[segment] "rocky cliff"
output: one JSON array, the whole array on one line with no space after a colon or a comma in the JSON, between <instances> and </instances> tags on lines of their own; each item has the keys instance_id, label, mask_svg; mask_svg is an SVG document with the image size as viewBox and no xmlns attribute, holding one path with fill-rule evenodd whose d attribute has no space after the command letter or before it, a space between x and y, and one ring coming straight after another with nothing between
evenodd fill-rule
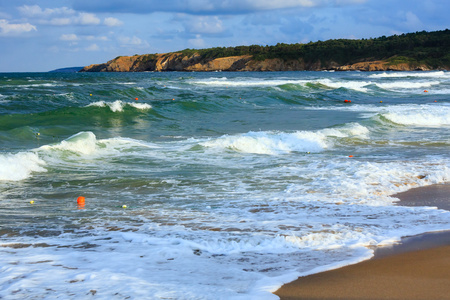
<instances>
[{"instance_id":1,"label":"rocky cliff","mask_svg":"<svg viewBox=\"0 0 450 300\"><path fill-rule=\"evenodd\" d=\"M334 69L340 71L356 71L354 70L363 71L413 71L417 70L424 71L428 71L432 69L429 66L422 64L394 63L391 63L387 61L370 61L368 62L361 62L349 65L340 66Z\"/></svg>"},{"instance_id":2,"label":"rocky cliff","mask_svg":"<svg viewBox=\"0 0 450 300\"><path fill-rule=\"evenodd\" d=\"M302 59L292 60L274 59L256 60L250 55L234 56L218 58L205 58L197 53L190 55L185 55L181 53L168 53L166 54L141 55L129 56L121 56L102 64L96 64L84 67L80 72L137 72L154 71L158 72L167 71L194 71L198 72L207 71L301 71L305 70L314 71L326 70L347 71L393 71L432 70L429 66L422 64L394 63L387 61L368 61L345 65L340 65L334 62L329 62L324 64L319 61L312 63L305 63Z\"/></svg>"},{"instance_id":3,"label":"rocky cliff","mask_svg":"<svg viewBox=\"0 0 450 300\"><path fill-rule=\"evenodd\" d=\"M204 49L186 49L178 52L161 54L150 54L130 56L121 56L102 64L91 65L83 68L81 72L115 72L172 71L298 71L307 70L316 71L325 70L348 71L354 70L365 71L387 71L391 70L400 71L423 70L450 70L450 29L440 31L428 32L424 31L420 32L358 40L354 39L341 39L303 43L288 44L280 43L269 46L256 45L229 47L219 47Z\"/></svg>"}]
</instances>

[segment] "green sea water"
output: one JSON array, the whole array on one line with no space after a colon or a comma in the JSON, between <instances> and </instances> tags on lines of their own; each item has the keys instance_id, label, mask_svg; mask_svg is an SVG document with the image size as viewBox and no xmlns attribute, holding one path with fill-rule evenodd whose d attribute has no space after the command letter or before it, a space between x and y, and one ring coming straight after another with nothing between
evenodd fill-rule
<instances>
[{"instance_id":1,"label":"green sea water","mask_svg":"<svg viewBox=\"0 0 450 300\"><path fill-rule=\"evenodd\" d=\"M103 299L276 299L270 292L276 287L299 276L367 259L372 255L372 247L393 243L403 236L450 228L449 211L425 207L400 207L391 195L415 187L448 182L450 175L450 72L337 72L89 73L0 73L0 298L13 299L26 297L79 299L95 289L95 297ZM80 195L86 198L86 206L79 207L75 201Z\"/></svg>"}]
</instances>

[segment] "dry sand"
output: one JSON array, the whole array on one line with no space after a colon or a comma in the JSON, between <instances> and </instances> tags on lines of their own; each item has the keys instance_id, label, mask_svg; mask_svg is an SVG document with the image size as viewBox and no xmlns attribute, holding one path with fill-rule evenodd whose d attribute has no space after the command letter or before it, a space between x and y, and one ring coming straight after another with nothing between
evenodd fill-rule
<instances>
[{"instance_id":1,"label":"dry sand","mask_svg":"<svg viewBox=\"0 0 450 300\"><path fill-rule=\"evenodd\" d=\"M435 233L430 233L402 239L401 244L377 249L373 259L357 264L300 278L295 281L285 285L275 292L282 300L307 299L368 299L372 300L379 299L450 299L450 231ZM416 206L433 206L443 209L450 210L450 184L444 184L418 188L394 196L401 200L397 205Z\"/></svg>"}]
</instances>

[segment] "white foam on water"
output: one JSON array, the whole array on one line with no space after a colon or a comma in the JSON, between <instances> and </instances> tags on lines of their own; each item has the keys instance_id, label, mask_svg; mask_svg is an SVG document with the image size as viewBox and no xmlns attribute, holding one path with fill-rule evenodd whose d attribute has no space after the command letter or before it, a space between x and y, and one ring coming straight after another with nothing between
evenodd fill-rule
<instances>
[{"instance_id":1,"label":"white foam on water","mask_svg":"<svg viewBox=\"0 0 450 300\"><path fill-rule=\"evenodd\" d=\"M44 172L48 171L43 167L47 164L35 153L29 152L18 152L20 153L12 154L9 153L5 154L0 154L0 181L18 181L26 179L31 177L33 172Z\"/></svg>"},{"instance_id":2,"label":"white foam on water","mask_svg":"<svg viewBox=\"0 0 450 300\"><path fill-rule=\"evenodd\" d=\"M48 150L63 150L70 151L75 153L87 155L91 155L95 153L99 150L99 146L97 144L97 140L95 135L91 132L80 132L55 145L45 145L39 148L41 149Z\"/></svg>"},{"instance_id":3,"label":"white foam on water","mask_svg":"<svg viewBox=\"0 0 450 300\"><path fill-rule=\"evenodd\" d=\"M320 152L326 149L333 147L333 143L332 138L342 138L352 136L362 138L366 138L369 131L366 127L358 124L349 124L348 126L337 129L325 129L314 132L308 131L299 131L290 133L280 132L251 132L244 134L233 136L224 136L220 138L201 143L202 146L210 148L229 149L245 153L266 154L278 154L289 153L294 151L299 152Z\"/></svg>"},{"instance_id":4,"label":"white foam on water","mask_svg":"<svg viewBox=\"0 0 450 300\"><path fill-rule=\"evenodd\" d=\"M438 81L432 81L422 82L418 81L414 82L408 81L394 81L396 82L380 83L375 83L377 86L383 89L392 90L416 89L427 88L431 87L435 85L439 85L441 83Z\"/></svg>"},{"instance_id":5,"label":"white foam on water","mask_svg":"<svg viewBox=\"0 0 450 300\"><path fill-rule=\"evenodd\" d=\"M41 146L37 151L43 151L47 154L53 153L55 151L65 151L70 152L78 156L89 158L97 158L114 156L126 151L131 151L136 148L144 148L149 149L158 148L154 144L142 141L126 138L116 137L118 138L102 139L98 140L94 133L90 132L80 132L64 140L57 144ZM56 156L61 157L65 155L57 153Z\"/></svg>"},{"instance_id":6,"label":"white foam on water","mask_svg":"<svg viewBox=\"0 0 450 300\"><path fill-rule=\"evenodd\" d=\"M433 71L431 72L387 72L372 74L367 77L372 78L400 78L408 77L429 78L450 78L450 72L438 71Z\"/></svg>"},{"instance_id":7,"label":"white foam on water","mask_svg":"<svg viewBox=\"0 0 450 300\"><path fill-rule=\"evenodd\" d=\"M238 78L241 80L230 80L225 77L221 78L212 78L204 80L195 80L191 81L192 84L201 85L223 87L274 87L287 84L299 84L304 85L309 82L306 80L284 79L279 79L273 80L265 79L243 78Z\"/></svg>"},{"instance_id":8,"label":"white foam on water","mask_svg":"<svg viewBox=\"0 0 450 300\"><path fill-rule=\"evenodd\" d=\"M117 101L111 102L99 101L91 103L85 107L95 106L98 107L108 107L114 112L122 112L126 106L134 107L135 108L141 110L147 110L152 108L152 106L148 104L144 103L130 102L124 102L120 100L115 100Z\"/></svg>"},{"instance_id":9,"label":"white foam on water","mask_svg":"<svg viewBox=\"0 0 450 300\"><path fill-rule=\"evenodd\" d=\"M277 299L271 293L282 284L301 276L335 268L370 258L373 252L365 247L388 244L399 240L401 236L448 228L449 212L422 208L393 207L391 194L413 187L448 181L450 177L450 162L430 158L415 162L369 162L350 158L306 155L265 156L246 169L240 156L210 155L202 151L186 151L186 145L195 145L199 141L194 139L159 144L158 148L147 142L121 138L98 140L92 133L82 132L57 145L72 152L86 143L95 152L113 153L114 149L122 148L121 156L137 146L144 158L150 153L161 151L161 159L168 153L179 164L186 163L193 167L212 163L212 170L224 165L239 165L248 173L244 178L260 185L258 189L249 189L232 175L224 178L221 171L203 179L224 190L225 198L216 195L221 189L207 191L170 177L164 179L180 186L171 197L181 199L173 204L146 205L139 208L104 210L98 198L83 210L74 210L63 217L71 224L69 231L56 236L22 236L4 239L0 242L0 258L3 263L0 267L0 298L19 299L36 295L47 298L95 297L99 299L127 298L176 299ZM325 139L354 136L365 138L368 130L359 124L348 124L339 128L332 128L308 133L325 135ZM285 139L299 139L295 134L265 132L260 138L280 139L280 135L294 135ZM202 203L193 210L186 204L195 202L198 197L203 197L215 204L208 207ZM276 186L275 191L263 190L264 186ZM100 159L98 166L100 175L104 170ZM146 195L132 195L140 200L145 199ZM118 197L127 193L117 189ZM258 171L259 164L267 166ZM424 180L416 175L427 175ZM203 154L211 160L205 161Z\"/></svg>"},{"instance_id":10,"label":"white foam on water","mask_svg":"<svg viewBox=\"0 0 450 300\"><path fill-rule=\"evenodd\" d=\"M103 163L102 158L115 157L124 153L132 153L142 151L144 149L149 151L160 148L156 144L133 139L120 137L107 139L97 139L94 133L90 132L80 132L56 144L44 145L36 149L25 152L0 154L0 181L20 181L32 177L33 172L47 172L45 166L52 166L66 163L68 159L77 163L82 163L81 159L89 159L87 160L98 159L92 163L100 165Z\"/></svg>"},{"instance_id":11,"label":"white foam on water","mask_svg":"<svg viewBox=\"0 0 450 300\"><path fill-rule=\"evenodd\" d=\"M367 80L351 80L334 78L312 79L288 79L290 78L277 79L239 78L239 81L235 78L230 79L226 77L218 78L211 78L199 80L191 80L190 83L196 85L224 87L277 87L288 84L298 85L305 87L309 84L319 84L330 89L338 89L343 88L360 92L367 93L371 90L371 85L375 85L382 89L401 92L401 91L410 92L419 89L429 88L431 89L442 84L442 80L450 79L449 72L438 71L440 72L418 72L392 73L372 74L366 77ZM381 81L384 79L413 77L410 81L398 80L387 82ZM439 93L439 89L437 89L436 93Z\"/></svg>"},{"instance_id":12,"label":"white foam on water","mask_svg":"<svg viewBox=\"0 0 450 300\"><path fill-rule=\"evenodd\" d=\"M144 103L140 103L134 102L133 103L129 103L127 104L137 109L142 110L147 110L152 108L152 106L148 104Z\"/></svg>"},{"instance_id":13,"label":"white foam on water","mask_svg":"<svg viewBox=\"0 0 450 300\"><path fill-rule=\"evenodd\" d=\"M320 80L314 81L318 83L334 89L344 88L366 93L368 92L368 90L367 86L368 86L373 83L369 81L338 81L330 79L322 79Z\"/></svg>"},{"instance_id":14,"label":"white foam on water","mask_svg":"<svg viewBox=\"0 0 450 300\"><path fill-rule=\"evenodd\" d=\"M287 84L300 85L306 87L307 83L316 84L321 84L329 88L334 89L345 88L363 92L367 92L369 90L365 87L371 84L371 82L363 81L352 81L325 79L295 80L297 79L278 79L274 80L264 79L253 79L247 78L239 80L230 80L224 77L225 78L212 78L205 80L200 80L192 81L193 84L210 86L227 87L276 87Z\"/></svg>"},{"instance_id":15,"label":"white foam on water","mask_svg":"<svg viewBox=\"0 0 450 300\"><path fill-rule=\"evenodd\" d=\"M388 245L398 241L401 237L428 231L449 229L450 212L427 207L404 207L392 205L398 200L389 195L416 187L450 181L450 159L444 155L422 155L412 158L395 147L395 154L385 143L392 136L392 132L373 148L368 144L380 134L360 124L351 123L314 131L274 131L252 132L216 137L164 138L155 143L120 137L100 139L92 132L80 132L58 143L44 146L23 154L43 161L38 166L48 169L48 178L29 186L27 182L7 182L2 185L16 187L1 195L0 207L11 210L29 195L40 199L34 205L23 208L24 218L30 217L31 222L15 220L21 229L3 236L0 242L0 298L10 299L41 298L77 299L90 297L100 299L278 299L272 293L282 284L303 276L369 259L374 254L367 246ZM408 116L412 119L443 117L435 126L444 127L448 105L365 105L354 104L324 108L367 113L367 119L375 113L385 116ZM80 191L90 192L85 209L78 209L67 200ZM0 158L9 157L16 163L23 159L15 154L1 154ZM359 151L360 156L348 157L348 149ZM80 175L73 176L68 170L73 166ZM22 193L22 187L27 189L23 198L13 195ZM367 79L363 82L355 88L366 88ZM125 210L117 203L130 205ZM341 86L341 81L331 78Z\"/></svg>"},{"instance_id":16,"label":"white foam on water","mask_svg":"<svg viewBox=\"0 0 450 300\"><path fill-rule=\"evenodd\" d=\"M380 114L387 119L397 124L405 125L410 126L424 126L433 127L450 126L450 106L436 105L409 105L407 106L397 106L388 108L386 113L385 111Z\"/></svg>"}]
</instances>

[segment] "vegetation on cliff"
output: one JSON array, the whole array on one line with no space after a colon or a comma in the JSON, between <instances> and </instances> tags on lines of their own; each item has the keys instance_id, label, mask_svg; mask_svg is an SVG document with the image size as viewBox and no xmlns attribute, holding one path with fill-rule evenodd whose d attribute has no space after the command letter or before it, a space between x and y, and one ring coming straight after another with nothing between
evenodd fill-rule
<instances>
[{"instance_id":1,"label":"vegetation on cliff","mask_svg":"<svg viewBox=\"0 0 450 300\"><path fill-rule=\"evenodd\" d=\"M241 59L239 64L230 64L229 71L274 70L319 70L326 69L347 70L356 69L351 66L358 64L358 70L369 70L366 66L360 66L364 62L378 62L375 70L390 69L400 69L404 70L413 69L450 69L450 30L446 29L442 31L428 32L420 32L366 39L341 39L313 42L306 44L286 44L280 43L273 46L262 46L258 45L229 47L220 47L205 49L186 49L178 52L163 54L148 54L137 57L134 63L135 68L129 71L165 71L180 70L211 71L211 62L222 58L235 57L247 57L246 61ZM91 66L83 71L115 71L113 67L103 68L104 64ZM160 65L168 65L168 67L157 69L158 61ZM276 67L266 63L276 61ZM105 65L110 65L114 60ZM178 64L173 60L179 60ZM206 64L210 65L202 69Z\"/></svg>"},{"instance_id":2,"label":"vegetation on cliff","mask_svg":"<svg viewBox=\"0 0 450 300\"><path fill-rule=\"evenodd\" d=\"M261 60L278 58L285 60L290 60L302 58L306 63L311 63L319 60L324 64L330 61L333 61L340 65L350 64L361 61L385 60L391 58L390 62L396 62L426 64L436 68L442 65L450 66L450 29L442 31L428 32L424 31L399 35L394 35L389 37L383 36L378 38L357 40L351 39L342 39L313 42L306 44L286 44L280 43L274 46L262 46L256 45L232 47L221 47L197 50L193 49L187 49L179 52L188 55L197 53L206 58L214 58L247 55L252 55L255 60Z\"/></svg>"}]
</instances>

